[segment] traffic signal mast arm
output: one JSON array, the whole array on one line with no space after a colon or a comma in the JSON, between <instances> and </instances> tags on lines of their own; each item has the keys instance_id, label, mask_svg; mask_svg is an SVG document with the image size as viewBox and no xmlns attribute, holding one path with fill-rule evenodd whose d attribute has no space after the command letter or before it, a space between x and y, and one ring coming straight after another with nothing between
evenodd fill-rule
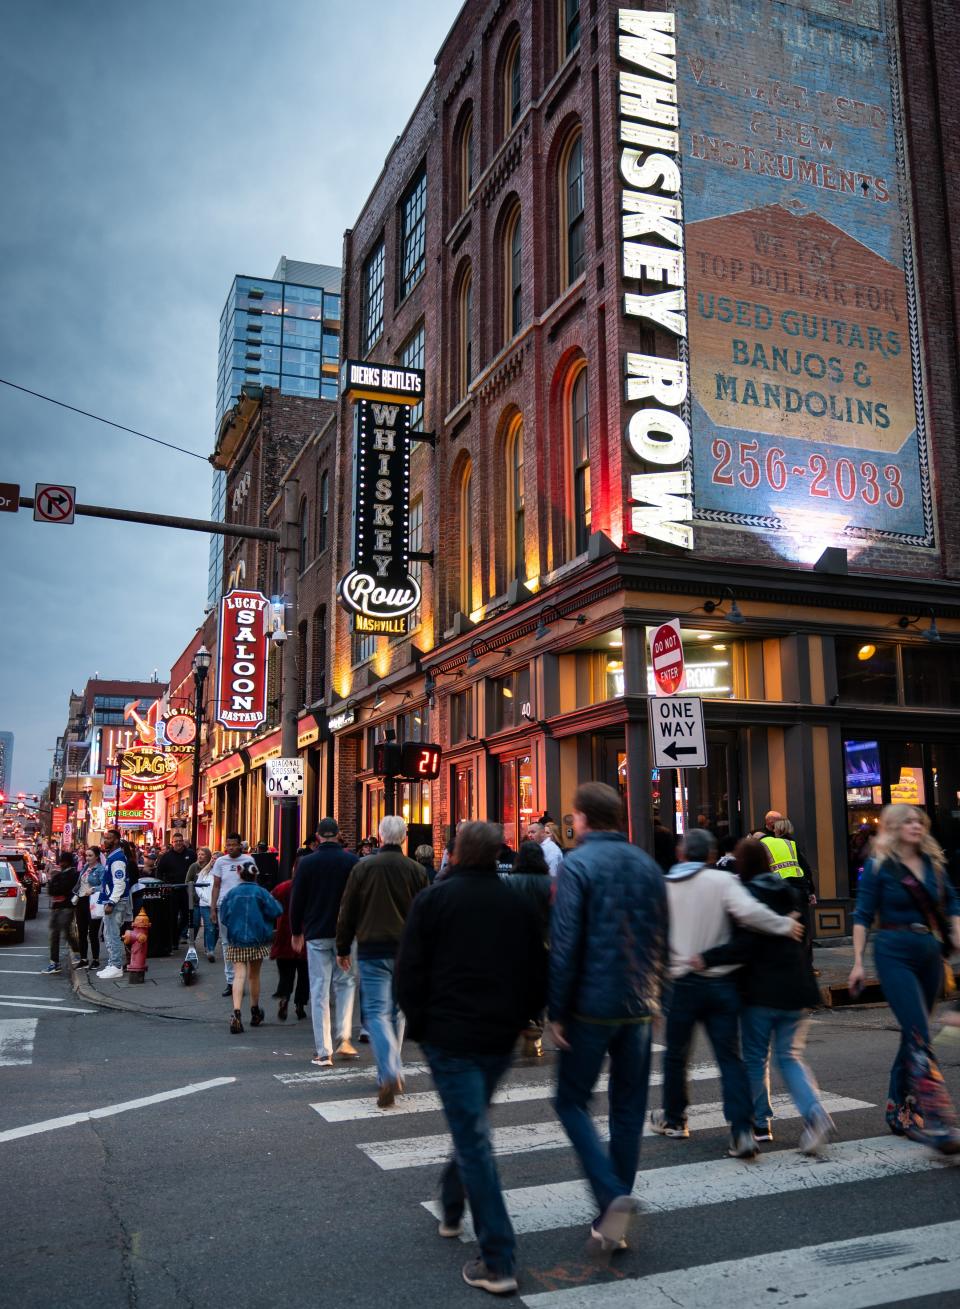
<instances>
[{"instance_id":1,"label":"traffic signal mast arm","mask_svg":"<svg viewBox=\"0 0 960 1309\"><path fill-rule=\"evenodd\" d=\"M260 540L276 543L280 542L280 531L273 529L218 521L197 519L103 506L76 504L75 515L138 523L227 536ZM20 507L32 509L35 503L34 498L21 496L19 500Z\"/></svg>"}]
</instances>

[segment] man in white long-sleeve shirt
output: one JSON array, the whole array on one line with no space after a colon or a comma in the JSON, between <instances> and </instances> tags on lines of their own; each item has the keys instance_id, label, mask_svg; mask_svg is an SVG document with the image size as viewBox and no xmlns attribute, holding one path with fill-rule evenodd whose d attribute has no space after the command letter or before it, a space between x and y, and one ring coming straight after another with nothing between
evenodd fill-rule
<instances>
[{"instance_id":1,"label":"man in white long-sleeve shirt","mask_svg":"<svg viewBox=\"0 0 960 1309\"><path fill-rule=\"evenodd\" d=\"M721 965L695 973L690 959L732 938L731 919L756 931L799 939L804 928L796 920L776 914L751 896L734 874L714 867L718 843L709 831L695 828L687 833L682 844L683 861L675 865L666 876L669 917L670 973L673 983L667 1017L662 1111L654 1111L650 1120L655 1131L668 1136L687 1138L687 1061L696 1024L703 1022L721 1073L724 1112L732 1132L731 1156L751 1159L758 1153L753 1134L751 1091L740 1053L738 1021L740 1005L736 984L730 975L738 965Z\"/></svg>"}]
</instances>

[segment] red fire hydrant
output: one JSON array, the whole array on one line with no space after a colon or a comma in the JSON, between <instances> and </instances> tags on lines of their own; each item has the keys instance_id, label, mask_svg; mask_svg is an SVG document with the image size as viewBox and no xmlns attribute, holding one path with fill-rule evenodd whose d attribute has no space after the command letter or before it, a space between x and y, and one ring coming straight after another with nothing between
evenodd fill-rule
<instances>
[{"instance_id":1,"label":"red fire hydrant","mask_svg":"<svg viewBox=\"0 0 960 1309\"><path fill-rule=\"evenodd\" d=\"M147 968L147 950L150 920L142 908L134 920L132 929L123 934L123 942L130 950L130 962L127 969L128 983L133 984L143 984Z\"/></svg>"}]
</instances>

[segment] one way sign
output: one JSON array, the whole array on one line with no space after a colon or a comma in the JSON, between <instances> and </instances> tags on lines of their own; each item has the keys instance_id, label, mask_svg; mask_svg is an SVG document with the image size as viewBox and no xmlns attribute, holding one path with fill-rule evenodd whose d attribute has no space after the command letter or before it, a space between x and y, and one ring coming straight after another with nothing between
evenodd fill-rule
<instances>
[{"instance_id":1,"label":"one way sign","mask_svg":"<svg viewBox=\"0 0 960 1309\"><path fill-rule=\"evenodd\" d=\"M658 768L701 768L707 766L707 759L702 700L694 697L669 696L648 699L653 746L654 766Z\"/></svg>"}]
</instances>

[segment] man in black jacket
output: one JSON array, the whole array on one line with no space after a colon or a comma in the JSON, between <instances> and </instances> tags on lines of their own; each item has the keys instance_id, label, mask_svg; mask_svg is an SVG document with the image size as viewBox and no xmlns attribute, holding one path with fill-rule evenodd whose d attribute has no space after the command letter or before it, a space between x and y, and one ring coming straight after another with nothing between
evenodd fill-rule
<instances>
[{"instance_id":1,"label":"man in black jacket","mask_svg":"<svg viewBox=\"0 0 960 1309\"><path fill-rule=\"evenodd\" d=\"M163 883L181 888L173 893L177 932L176 937L178 941L186 941L189 923L189 912L186 879L187 873L196 856L187 845L181 832L175 831L167 848L159 858L156 865L155 874Z\"/></svg>"},{"instance_id":2,"label":"man in black jacket","mask_svg":"<svg viewBox=\"0 0 960 1309\"><path fill-rule=\"evenodd\" d=\"M267 842L259 841L253 856L257 869L257 882L267 890L271 892L279 882L279 863L277 855L269 848Z\"/></svg>"},{"instance_id":3,"label":"man in black jacket","mask_svg":"<svg viewBox=\"0 0 960 1309\"><path fill-rule=\"evenodd\" d=\"M502 833L494 824L465 823L459 830L448 876L417 897L407 918L396 968L397 996L411 1035L423 1045L445 1113L456 1152L445 1167L441 1185L442 1213L439 1235L454 1238L461 1233L465 1194L469 1201L482 1257L463 1266L464 1281L498 1295L516 1291L514 1232L507 1214L492 1153L487 1111L494 1089L509 1068L513 1047L530 1014L540 1012L545 1002L547 958L541 923L532 907L502 882L496 871Z\"/></svg>"},{"instance_id":4,"label":"man in black jacket","mask_svg":"<svg viewBox=\"0 0 960 1309\"><path fill-rule=\"evenodd\" d=\"M325 817L318 825L319 846L313 853L302 855L297 864L290 900L290 924L293 948L298 951L306 944L310 987L311 1013L316 1049L312 1062L319 1067L333 1067L333 1045L330 1016L330 1001L332 988L336 1012L336 1055L342 1059L357 1059L358 1052L351 1042L353 1010L357 981L355 963L345 971L337 967L335 941L337 920L344 890L357 857L340 846L338 823L331 817Z\"/></svg>"}]
</instances>

